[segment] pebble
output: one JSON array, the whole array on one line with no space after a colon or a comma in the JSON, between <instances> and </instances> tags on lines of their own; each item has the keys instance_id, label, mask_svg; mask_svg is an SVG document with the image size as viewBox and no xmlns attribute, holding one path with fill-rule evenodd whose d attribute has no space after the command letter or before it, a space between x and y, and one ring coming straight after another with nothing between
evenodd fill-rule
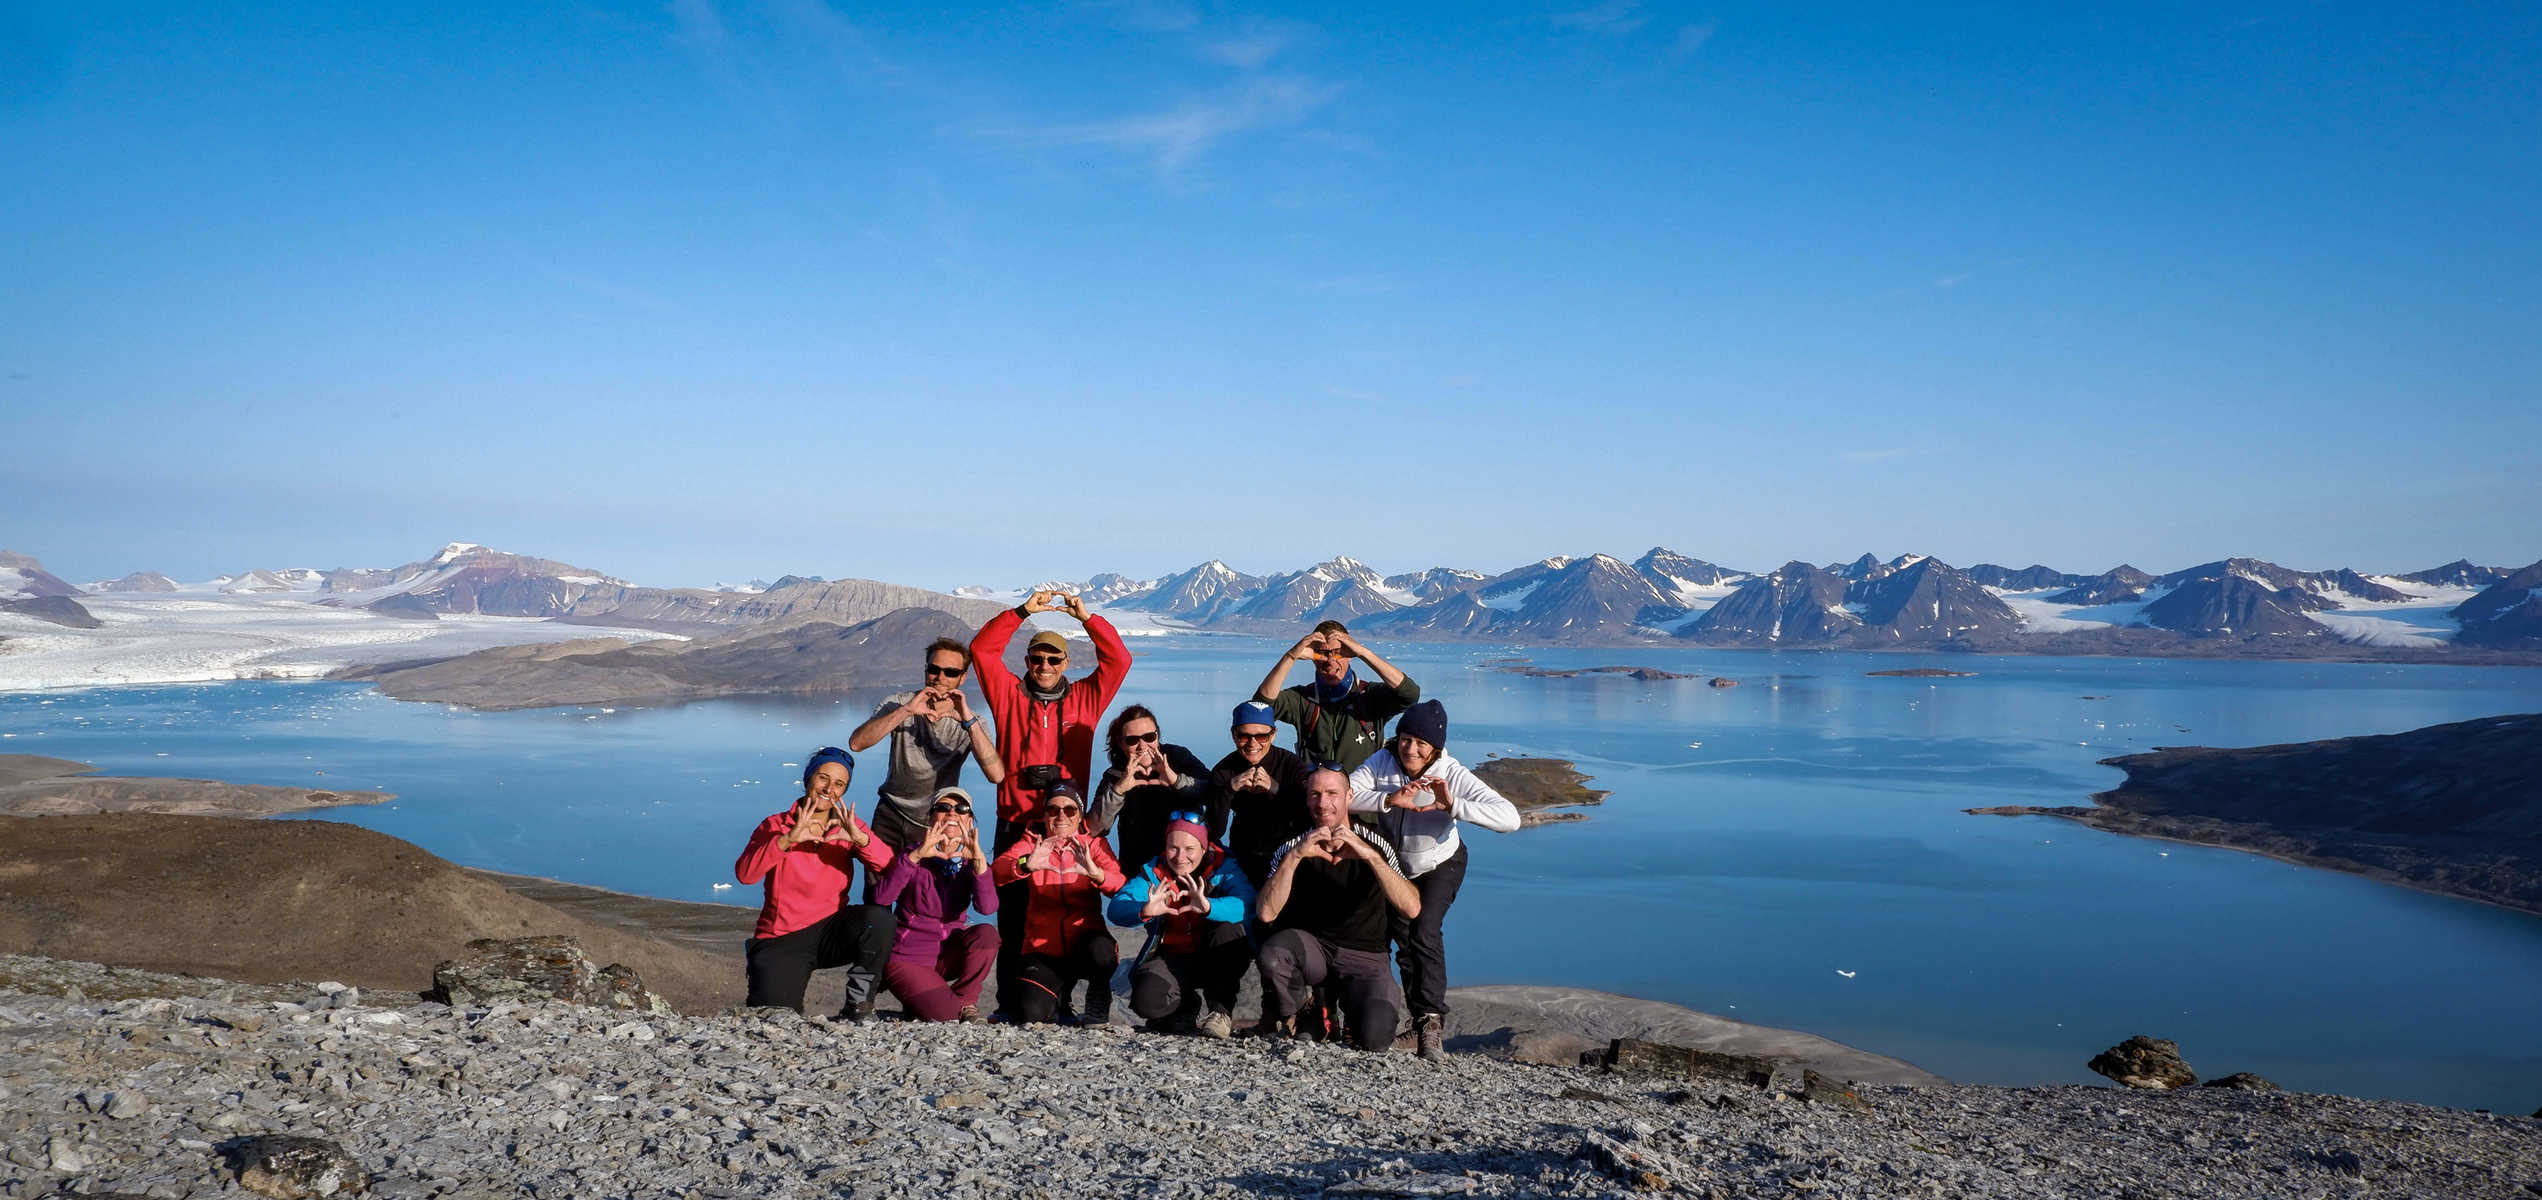
<instances>
[{"instance_id":1,"label":"pebble","mask_svg":"<svg viewBox=\"0 0 2542 1200\"><path fill-rule=\"evenodd\" d=\"M1120 1031L882 1022L848 1026L761 1015L646 1016L548 1003L453 1009L381 991L231 984L0 955L0 1140L7 1144L0 1200L89 1192L180 1197L237 1194L239 1139L270 1134L327 1139L359 1166L372 1197L651 1196L888 1195L1449 1196L1935 1197L2416 1195L2534 1200L2542 1122L2331 1096L2199 1088L2127 1095L2123 1110L2109 1088L1848 1087L1864 1108L1836 1100L1833 1081L1766 1092L1454 1055L1443 1065L1319 1044L1173 1039ZM67 993L151 997L102 1009Z\"/></svg>"}]
</instances>

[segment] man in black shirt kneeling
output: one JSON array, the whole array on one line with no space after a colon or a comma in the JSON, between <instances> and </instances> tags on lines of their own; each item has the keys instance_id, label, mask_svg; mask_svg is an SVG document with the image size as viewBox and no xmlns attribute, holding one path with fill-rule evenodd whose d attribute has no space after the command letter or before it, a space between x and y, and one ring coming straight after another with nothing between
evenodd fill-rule
<instances>
[{"instance_id":1,"label":"man in black shirt kneeling","mask_svg":"<svg viewBox=\"0 0 2542 1200\"><path fill-rule=\"evenodd\" d=\"M1390 914L1415 919L1421 906L1417 889L1400 873L1389 845L1349 821L1349 780L1336 770L1317 770L1307 781L1307 803L1313 827L1279 847L1258 897L1259 918L1274 931L1263 944L1257 957L1265 985L1265 1013L1294 1014L1312 987L1325 986L1338 996L1354 1041L1364 1051L1390 1050L1404 1010L1404 997L1387 957ZM1294 1033L1291 1019L1284 1017L1273 1026L1281 1033Z\"/></svg>"}]
</instances>

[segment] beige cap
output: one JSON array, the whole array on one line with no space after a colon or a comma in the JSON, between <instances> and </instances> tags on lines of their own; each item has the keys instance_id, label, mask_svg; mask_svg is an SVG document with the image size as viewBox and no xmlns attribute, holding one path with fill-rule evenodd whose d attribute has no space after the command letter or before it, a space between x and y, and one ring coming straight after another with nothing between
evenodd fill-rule
<instances>
[{"instance_id":1,"label":"beige cap","mask_svg":"<svg viewBox=\"0 0 2542 1200\"><path fill-rule=\"evenodd\" d=\"M1068 651L1067 641L1063 635L1055 631L1045 630L1035 633L1028 642L1027 649L1046 645L1058 650L1064 654Z\"/></svg>"}]
</instances>

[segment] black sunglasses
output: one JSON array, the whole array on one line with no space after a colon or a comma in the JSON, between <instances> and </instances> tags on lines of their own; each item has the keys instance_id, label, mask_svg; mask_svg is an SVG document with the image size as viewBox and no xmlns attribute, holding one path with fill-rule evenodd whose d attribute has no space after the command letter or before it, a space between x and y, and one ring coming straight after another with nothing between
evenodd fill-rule
<instances>
[{"instance_id":1,"label":"black sunglasses","mask_svg":"<svg viewBox=\"0 0 2542 1200\"><path fill-rule=\"evenodd\" d=\"M930 812L934 814L951 814L968 815L971 811L970 806L953 802L940 802L930 807Z\"/></svg>"},{"instance_id":2,"label":"black sunglasses","mask_svg":"<svg viewBox=\"0 0 2542 1200\"><path fill-rule=\"evenodd\" d=\"M1033 654L1026 656L1025 661L1030 664L1051 665L1057 665L1064 664L1067 660L1064 655L1051 655Z\"/></svg>"},{"instance_id":3,"label":"black sunglasses","mask_svg":"<svg viewBox=\"0 0 2542 1200\"><path fill-rule=\"evenodd\" d=\"M930 663L925 666L925 673L929 676L944 676L952 678L961 678L967 671L967 667L958 666L948 667Z\"/></svg>"},{"instance_id":4,"label":"black sunglasses","mask_svg":"<svg viewBox=\"0 0 2542 1200\"><path fill-rule=\"evenodd\" d=\"M1124 744L1153 743L1158 742L1161 734L1157 731L1152 730L1143 734L1123 734Z\"/></svg>"},{"instance_id":5,"label":"black sunglasses","mask_svg":"<svg viewBox=\"0 0 2542 1200\"><path fill-rule=\"evenodd\" d=\"M1269 732L1259 733L1252 733L1234 732L1231 736L1236 743L1267 742L1273 740L1274 734Z\"/></svg>"}]
</instances>

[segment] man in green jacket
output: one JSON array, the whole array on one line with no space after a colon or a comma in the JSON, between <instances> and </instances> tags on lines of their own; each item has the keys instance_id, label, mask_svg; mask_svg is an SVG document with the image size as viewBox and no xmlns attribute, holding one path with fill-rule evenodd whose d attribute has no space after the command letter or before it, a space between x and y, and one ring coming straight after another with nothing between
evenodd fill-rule
<instances>
[{"instance_id":1,"label":"man in green jacket","mask_svg":"<svg viewBox=\"0 0 2542 1200\"><path fill-rule=\"evenodd\" d=\"M1256 698L1272 705L1277 719L1298 729L1296 752L1311 763L1349 774L1384 744L1383 725L1421 699L1419 684L1353 638L1341 622L1329 620L1320 623L1275 664L1257 689ZM1282 684L1295 663L1312 658L1315 664L1314 678L1308 683L1283 689ZM1376 682L1357 677L1352 659L1363 661L1380 677Z\"/></svg>"}]
</instances>

